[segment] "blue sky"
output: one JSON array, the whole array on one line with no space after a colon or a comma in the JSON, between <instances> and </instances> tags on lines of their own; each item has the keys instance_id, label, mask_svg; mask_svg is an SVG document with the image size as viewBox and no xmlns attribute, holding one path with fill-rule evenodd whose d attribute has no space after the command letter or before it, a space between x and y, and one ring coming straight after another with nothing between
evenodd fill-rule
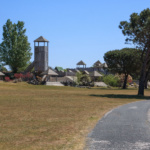
<instances>
[{"instance_id":1,"label":"blue sky","mask_svg":"<svg viewBox=\"0 0 150 150\"><path fill-rule=\"evenodd\" d=\"M120 49L126 47L133 47L133 45L129 45L125 44L125 38L122 33L118 26L121 21L128 20L131 13L135 12L140 13L144 9L149 8L150 4L149 0L95 0L4 0L0 0L0 42L2 42L3 25L6 23L7 19L10 19L13 23L17 23L18 20L25 22L25 27L27 30L26 34L31 45L33 55L30 61L33 61L34 51L34 45L33 41L41 35L50 41L49 46L49 66L55 67L56 66L61 66L65 68L72 68L76 67L76 63L82 59L90 68L97 59L104 63L103 57L106 52L110 50Z\"/></svg>"}]
</instances>

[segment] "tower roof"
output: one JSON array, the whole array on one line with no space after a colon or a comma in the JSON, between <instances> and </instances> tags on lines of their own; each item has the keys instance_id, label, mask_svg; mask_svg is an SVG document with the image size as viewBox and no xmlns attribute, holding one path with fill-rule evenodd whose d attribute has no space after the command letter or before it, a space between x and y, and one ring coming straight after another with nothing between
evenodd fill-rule
<instances>
[{"instance_id":1,"label":"tower roof","mask_svg":"<svg viewBox=\"0 0 150 150\"><path fill-rule=\"evenodd\" d=\"M77 65L86 65L82 60L78 62Z\"/></svg>"},{"instance_id":2,"label":"tower roof","mask_svg":"<svg viewBox=\"0 0 150 150\"><path fill-rule=\"evenodd\" d=\"M36 42L50 42L42 36L41 36L35 40L33 41Z\"/></svg>"},{"instance_id":3,"label":"tower roof","mask_svg":"<svg viewBox=\"0 0 150 150\"><path fill-rule=\"evenodd\" d=\"M102 64L99 60L95 62L94 65L96 67L100 67Z\"/></svg>"}]
</instances>

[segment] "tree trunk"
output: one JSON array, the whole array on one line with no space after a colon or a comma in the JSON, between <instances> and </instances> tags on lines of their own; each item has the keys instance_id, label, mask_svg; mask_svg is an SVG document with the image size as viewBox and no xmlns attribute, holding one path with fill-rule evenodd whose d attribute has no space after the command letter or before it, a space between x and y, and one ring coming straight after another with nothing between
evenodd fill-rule
<instances>
[{"instance_id":1,"label":"tree trunk","mask_svg":"<svg viewBox=\"0 0 150 150\"><path fill-rule=\"evenodd\" d=\"M147 84L149 72L149 68L147 72L146 72L144 84L145 89L147 89Z\"/></svg>"},{"instance_id":2,"label":"tree trunk","mask_svg":"<svg viewBox=\"0 0 150 150\"><path fill-rule=\"evenodd\" d=\"M123 87L123 89L126 89L127 80L128 76L128 74L125 74L124 82Z\"/></svg>"},{"instance_id":3,"label":"tree trunk","mask_svg":"<svg viewBox=\"0 0 150 150\"><path fill-rule=\"evenodd\" d=\"M138 94L140 96L144 96L144 77L145 79L144 74L142 71L141 76L139 81L139 85Z\"/></svg>"},{"instance_id":4,"label":"tree trunk","mask_svg":"<svg viewBox=\"0 0 150 150\"><path fill-rule=\"evenodd\" d=\"M148 67L148 69L146 73L145 82L145 89L149 88L147 86L147 84L150 71L150 67Z\"/></svg>"},{"instance_id":5,"label":"tree trunk","mask_svg":"<svg viewBox=\"0 0 150 150\"><path fill-rule=\"evenodd\" d=\"M147 79L145 82L145 89L147 89Z\"/></svg>"},{"instance_id":6,"label":"tree trunk","mask_svg":"<svg viewBox=\"0 0 150 150\"><path fill-rule=\"evenodd\" d=\"M148 50L147 50L145 59L143 63L140 76L139 83L138 95L140 96L144 96L144 89L146 78L146 70L147 64L149 57L150 49Z\"/></svg>"}]
</instances>

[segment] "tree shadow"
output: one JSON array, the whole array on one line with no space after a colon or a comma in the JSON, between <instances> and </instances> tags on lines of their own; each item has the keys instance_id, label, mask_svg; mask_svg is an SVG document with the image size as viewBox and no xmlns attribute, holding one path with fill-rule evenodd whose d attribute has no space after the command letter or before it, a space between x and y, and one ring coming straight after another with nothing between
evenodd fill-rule
<instances>
[{"instance_id":1,"label":"tree shadow","mask_svg":"<svg viewBox=\"0 0 150 150\"><path fill-rule=\"evenodd\" d=\"M118 94L108 94L100 95L92 94L89 96L102 97L113 98L117 98L130 99L143 99L150 100L150 96L144 96L132 95Z\"/></svg>"}]
</instances>

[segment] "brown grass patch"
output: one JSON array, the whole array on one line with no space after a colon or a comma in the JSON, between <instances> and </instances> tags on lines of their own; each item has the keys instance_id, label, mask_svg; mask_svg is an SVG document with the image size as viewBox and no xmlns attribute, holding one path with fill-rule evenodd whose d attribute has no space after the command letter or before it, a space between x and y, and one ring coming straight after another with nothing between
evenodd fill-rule
<instances>
[{"instance_id":1,"label":"brown grass patch","mask_svg":"<svg viewBox=\"0 0 150 150\"><path fill-rule=\"evenodd\" d=\"M137 94L137 90L122 90L110 89L112 90L104 89L85 89L69 87L57 87L39 86L29 85L25 83L0 83L0 149L9 150L44 150L79 150L83 149L84 145L85 138L90 131L94 126L99 119L107 112L117 106L131 102L138 101L137 97L133 96ZM146 90L145 95L150 96L149 90ZM120 95L117 97L113 95ZM121 95L125 95L124 97L120 96Z\"/></svg>"}]
</instances>

